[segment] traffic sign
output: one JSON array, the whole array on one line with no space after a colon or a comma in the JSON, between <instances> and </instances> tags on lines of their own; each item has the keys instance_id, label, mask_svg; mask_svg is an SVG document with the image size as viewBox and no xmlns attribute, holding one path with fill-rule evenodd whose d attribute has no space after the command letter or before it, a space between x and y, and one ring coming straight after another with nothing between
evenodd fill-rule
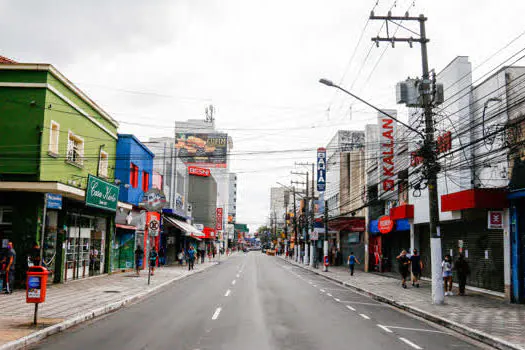
<instances>
[{"instance_id":1,"label":"traffic sign","mask_svg":"<svg viewBox=\"0 0 525 350\"><path fill-rule=\"evenodd\" d=\"M326 187L326 148L318 148L317 151L317 190L320 192L324 192Z\"/></svg>"}]
</instances>

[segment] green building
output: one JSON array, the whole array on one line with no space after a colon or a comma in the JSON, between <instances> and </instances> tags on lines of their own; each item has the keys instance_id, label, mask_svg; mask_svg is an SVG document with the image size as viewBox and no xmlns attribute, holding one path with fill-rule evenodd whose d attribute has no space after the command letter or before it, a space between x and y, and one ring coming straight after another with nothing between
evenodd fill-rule
<instances>
[{"instance_id":1,"label":"green building","mask_svg":"<svg viewBox=\"0 0 525 350\"><path fill-rule=\"evenodd\" d=\"M115 228L115 211L119 208L130 210L132 205L118 202L118 187L113 185L114 179L118 123L55 68L48 64L11 63L0 59L0 249L5 249L8 241L13 241L17 255L17 280L21 280L27 268L29 249L43 238L44 263L52 273L54 282L83 278L111 271L109 253L112 247Z\"/></svg>"}]
</instances>

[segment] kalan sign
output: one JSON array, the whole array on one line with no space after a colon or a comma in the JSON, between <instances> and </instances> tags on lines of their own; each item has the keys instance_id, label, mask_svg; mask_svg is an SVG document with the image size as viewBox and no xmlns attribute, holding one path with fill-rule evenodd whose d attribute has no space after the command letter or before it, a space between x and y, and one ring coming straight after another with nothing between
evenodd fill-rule
<instances>
[{"instance_id":1,"label":"kalan sign","mask_svg":"<svg viewBox=\"0 0 525 350\"><path fill-rule=\"evenodd\" d=\"M205 177L209 177L211 173L210 169L203 168L194 166L190 166L189 165L188 170L189 175L192 175Z\"/></svg>"},{"instance_id":2,"label":"kalan sign","mask_svg":"<svg viewBox=\"0 0 525 350\"><path fill-rule=\"evenodd\" d=\"M397 177L396 173L395 154L395 139L397 123L394 120L383 113L379 113L378 117L379 133L380 131L379 140L379 150L380 154L379 156L380 162L379 166L380 182L380 193L391 193L395 191L395 184ZM396 117L397 113L395 110L385 110L386 114Z\"/></svg>"}]
</instances>

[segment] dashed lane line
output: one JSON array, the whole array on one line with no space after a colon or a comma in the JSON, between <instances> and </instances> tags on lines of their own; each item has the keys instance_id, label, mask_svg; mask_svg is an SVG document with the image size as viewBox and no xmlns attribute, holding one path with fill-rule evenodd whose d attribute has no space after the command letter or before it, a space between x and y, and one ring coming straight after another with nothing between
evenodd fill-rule
<instances>
[{"instance_id":1,"label":"dashed lane line","mask_svg":"<svg viewBox=\"0 0 525 350\"><path fill-rule=\"evenodd\" d=\"M333 299L337 302L340 302L340 299L336 298Z\"/></svg>"},{"instance_id":2,"label":"dashed lane line","mask_svg":"<svg viewBox=\"0 0 525 350\"><path fill-rule=\"evenodd\" d=\"M388 333L392 333L394 332L385 326L378 324L376 325Z\"/></svg>"},{"instance_id":3,"label":"dashed lane line","mask_svg":"<svg viewBox=\"0 0 525 350\"><path fill-rule=\"evenodd\" d=\"M236 277L239 278L240 276L240 274L237 274Z\"/></svg>"},{"instance_id":4,"label":"dashed lane line","mask_svg":"<svg viewBox=\"0 0 525 350\"><path fill-rule=\"evenodd\" d=\"M346 309L347 308L352 311L356 311L356 309L348 305L346 305Z\"/></svg>"},{"instance_id":5,"label":"dashed lane line","mask_svg":"<svg viewBox=\"0 0 525 350\"><path fill-rule=\"evenodd\" d=\"M233 280L232 283L232 285L235 285L236 284L236 280Z\"/></svg>"},{"instance_id":6,"label":"dashed lane line","mask_svg":"<svg viewBox=\"0 0 525 350\"><path fill-rule=\"evenodd\" d=\"M325 290L324 289L320 289L321 292L324 293L325 293Z\"/></svg>"},{"instance_id":7,"label":"dashed lane line","mask_svg":"<svg viewBox=\"0 0 525 350\"><path fill-rule=\"evenodd\" d=\"M406 344L410 346L415 349L419 350L423 349L423 348L412 342L405 338L401 337L398 338Z\"/></svg>"},{"instance_id":8,"label":"dashed lane line","mask_svg":"<svg viewBox=\"0 0 525 350\"><path fill-rule=\"evenodd\" d=\"M232 290L228 289L225 294L224 296L227 297L230 295L231 291Z\"/></svg>"},{"instance_id":9,"label":"dashed lane line","mask_svg":"<svg viewBox=\"0 0 525 350\"><path fill-rule=\"evenodd\" d=\"M396 326L385 326L388 328L405 330L409 331L424 332L439 333L446 334L445 332L436 330L429 329L411 328Z\"/></svg>"},{"instance_id":10,"label":"dashed lane line","mask_svg":"<svg viewBox=\"0 0 525 350\"><path fill-rule=\"evenodd\" d=\"M370 318L370 317L364 314L361 314L359 315L365 319L369 320Z\"/></svg>"},{"instance_id":11,"label":"dashed lane line","mask_svg":"<svg viewBox=\"0 0 525 350\"><path fill-rule=\"evenodd\" d=\"M327 292L327 296L332 297L332 294L328 293Z\"/></svg>"},{"instance_id":12,"label":"dashed lane line","mask_svg":"<svg viewBox=\"0 0 525 350\"><path fill-rule=\"evenodd\" d=\"M215 312L212 317L212 320L216 320L219 316L220 313L222 309L223 308L219 307L215 310Z\"/></svg>"}]
</instances>

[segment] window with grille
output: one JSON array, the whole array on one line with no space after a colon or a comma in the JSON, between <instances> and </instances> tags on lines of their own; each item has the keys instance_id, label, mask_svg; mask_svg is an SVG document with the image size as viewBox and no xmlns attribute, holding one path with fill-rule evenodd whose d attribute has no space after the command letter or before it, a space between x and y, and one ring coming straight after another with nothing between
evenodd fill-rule
<instances>
[{"instance_id":1,"label":"window with grille","mask_svg":"<svg viewBox=\"0 0 525 350\"><path fill-rule=\"evenodd\" d=\"M70 131L68 136L67 159L68 161L79 165L83 165L84 147L84 140L80 137L71 132Z\"/></svg>"},{"instance_id":2,"label":"window with grille","mask_svg":"<svg viewBox=\"0 0 525 350\"><path fill-rule=\"evenodd\" d=\"M99 166L99 175L105 177L109 176L108 175L108 153L102 150L100 151Z\"/></svg>"},{"instance_id":3,"label":"window with grille","mask_svg":"<svg viewBox=\"0 0 525 350\"><path fill-rule=\"evenodd\" d=\"M54 154L58 154L59 152L59 142L60 126L57 122L53 121L52 120L50 126L50 130L49 149L48 147L49 152L53 153Z\"/></svg>"}]
</instances>

